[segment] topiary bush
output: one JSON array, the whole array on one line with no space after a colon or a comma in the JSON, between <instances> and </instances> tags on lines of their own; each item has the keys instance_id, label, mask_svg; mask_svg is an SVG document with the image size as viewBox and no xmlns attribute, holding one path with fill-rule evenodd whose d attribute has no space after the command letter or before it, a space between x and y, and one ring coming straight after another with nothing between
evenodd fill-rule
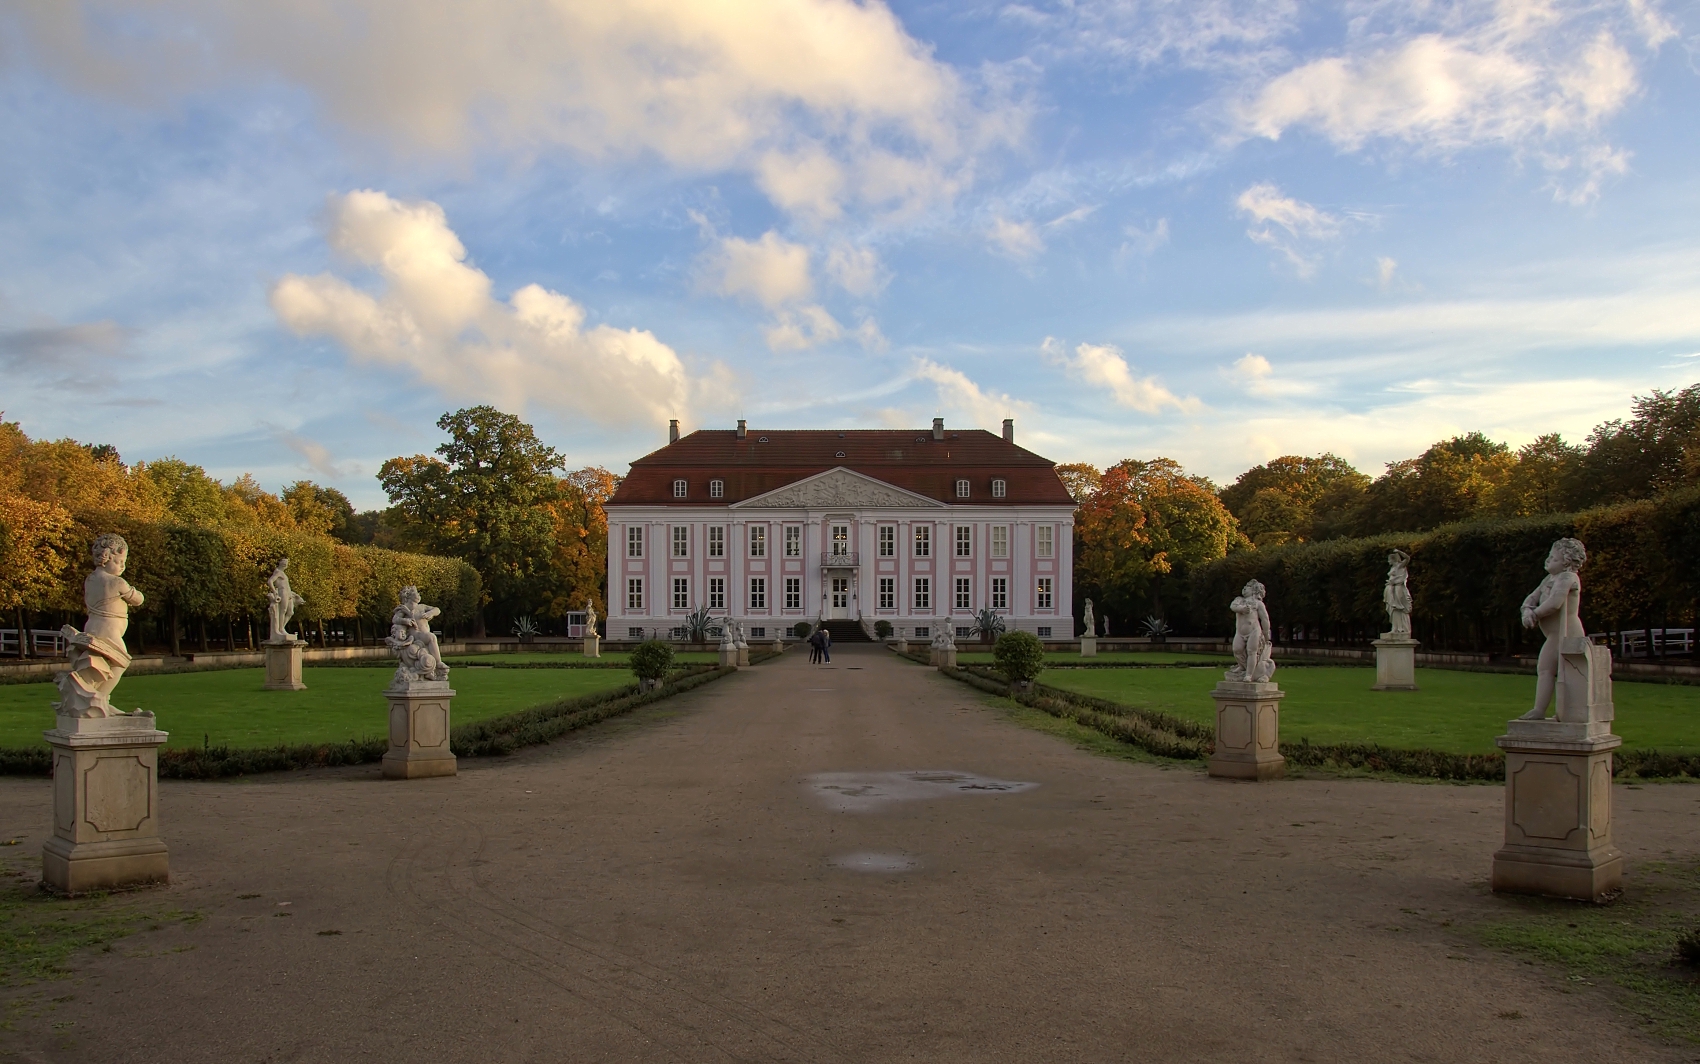
<instances>
[{"instance_id":1,"label":"topiary bush","mask_svg":"<svg viewBox=\"0 0 1700 1064\"><path fill-rule=\"evenodd\" d=\"M793 634L798 639L806 639L812 632L812 625L806 621L799 621L793 627Z\"/></svg>"},{"instance_id":2,"label":"topiary bush","mask_svg":"<svg viewBox=\"0 0 1700 1064\"><path fill-rule=\"evenodd\" d=\"M1022 631L1004 632L998 639L992 651L995 667L1012 683L1029 683L1037 677L1044 667L1044 648L1042 642L1033 634Z\"/></svg>"},{"instance_id":3,"label":"topiary bush","mask_svg":"<svg viewBox=\"0 0 1700 1064\"><path fill-rule=\"evenodd\" d=\"M631 652L630 667L635 676L644 681L659 681L666 676L673 662L674 652L672 645L664 640L652 639L641 644Z\"/></svg>"},{"instance_id":4,"label":"topiary bush","mask_svg":"<svg viewBox=\"0 0 1700 1064\"><path fill-rule=\"evenodd\" d=\"M894 630L892 625L889 621L881 619L876 622L874 628L876 637L882 640L889 639L892 635Z\"/></svg>"}]
</instances>

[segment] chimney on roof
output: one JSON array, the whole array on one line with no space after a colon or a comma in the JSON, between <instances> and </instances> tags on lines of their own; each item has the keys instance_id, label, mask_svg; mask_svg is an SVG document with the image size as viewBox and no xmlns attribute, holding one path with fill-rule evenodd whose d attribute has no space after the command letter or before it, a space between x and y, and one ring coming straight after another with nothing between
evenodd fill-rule
<instances>
[{"instance_id":1,"label":"chimney on roof","mask_svg":"<svg viewBox=\"0 0 1700 1064\"><path fill-rule=\"evenodd\" d=\"M1003 421L1003 439L1007 442L1014 443L1015 439L1014 422L1014 418L1005 418Z\"/></svg>"},{"instance_id":2,"label":"chimney on roof","mask_svg":"<svg viewBox=\"0 0 1700 1064\"><path fill-rule=\"evenodd\" d=\"M932 437L935 440L944 440L944 420L941 416L933 418Z\"/></svg>"},{"instance_id":3,"label":"chimney on roof","mask_svg":"<svg viewBox=\"0 0 1700 1064\"><path fill-rule=\"evenodd\" d=\"M679 424L679 419L670 419L669 438L669 443L677 443L680 437Z\"/></svg>"},{"instance_id":4,"label":"chimney on roof","mask_svg":"<svg viewBox=\"0 0 1700 1064\"><path fill-rule=\"evenodd\" d=\"M741 440L747 438L747 423L745 419L738 419L736 434L737 438Z\"/></svg>"}]
</instances>

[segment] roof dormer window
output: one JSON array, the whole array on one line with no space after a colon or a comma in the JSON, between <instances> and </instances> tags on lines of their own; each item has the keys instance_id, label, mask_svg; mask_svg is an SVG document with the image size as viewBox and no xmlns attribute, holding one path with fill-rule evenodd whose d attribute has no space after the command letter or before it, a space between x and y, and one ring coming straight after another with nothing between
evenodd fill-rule
<instances>
[{"instance_id":1,"label":"roof dormer window","mask_svg":"<svg viewBox=\"0 0 1700 1064\"><path fill-rule=\"evenodd\" d=\"M1001 478L996 478L991 481L991 493L993 498L1002 498L1006 497L1007 491L1006 481Z\"/></svg>"},{"instance_id":2,"label":"roof dormer window","mask_svg":"<svg viewBox=\"0 0 1700 1064\"><path fill-rule=\"evenodd\" d=\"M967 479L957 479L955 483L955 494L957 498L966 498L970 497L970 481Z\"/></svg>"},{"instance_id":3,"label":"roof dormer window","mask_svg":"<svg viewBox=\"0 0 1700 1064\"><path fill-rule=\"evenodd\" d=\"M683 499L687 497L688 482L684 479L675 479L673 482L673 498Z\"/></svg>"},{"instance_id":4,"label":"roof dormer window","mask_svg":"<svg viewBox=\"0 0 1700 1064\"><path fill-rule=\"evenodd\" d=\"M712 479L709 483L709 496L716 499L724 497L724 481L719 479Z\"/></svg>"}]
</instances>

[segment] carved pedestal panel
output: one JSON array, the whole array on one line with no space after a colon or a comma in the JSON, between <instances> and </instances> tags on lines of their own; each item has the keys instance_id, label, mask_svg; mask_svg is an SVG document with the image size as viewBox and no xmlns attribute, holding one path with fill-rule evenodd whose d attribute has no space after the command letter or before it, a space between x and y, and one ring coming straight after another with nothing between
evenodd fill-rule
<instances>
[{"instance_id":1,"label":"carved pedestal panel","mask_svg":"<svg viewBox=\"0 0 1700 1064\"><path fill-rule=\"evenodd\" d=\"M1491 884L1494 891L1597 901L1621 889L1624 861L1612 838L1612 751L1622 743L1614 734L1587 736L1588 724L1512 721L1511 733L1496 740L1506 755L1506 813L1504 846L1494 855Z\"/></svg>"},{"instance_id":2,"label":"carved pedestal panel","mask_svg":"<svg viewBox=\"0 0 1700 1064\"><path fill-rule=\"evenodd\" d=\"M1093 657L1097 656L1097 641L1096 637L1088 635L1081 638L1080 645L1080 652L1082 657Z\"/></svg>"},{"instance_id":3,"label":"carved pedestal panel","mask_svg":"<svg viewBox=\"0 0 1700 1064\"><path fill-rule=\"evenodd\" d=\"M718 663L720 667L738 667L738 650L730 645L721 645L718 654Z\"/></svg>"},{"instance_id":4,"label":"carved pedestal panel","mask_svg":"<svg viewBox=\"0 0 1700 1064\"><path fill-rule=\"evenodd\" d=\"M1279 751L1279 701L1286 696L1274 682L1256 683L1222 680L1211 693L1216 705L1216 730L1215 751L1207 764L1209 774L1216 777L1256 780L1280 779L1284 774L1284 759Z\"/></svg>"},{"instance_id":5,"label":"carved pedestal panel","mask_svg":"<svg viewBox=\"0 0 1700 1064\"><path fill-rule=\"evenodd\" d=\"M455 694L446 681L421 681L405 685L394 684L384 692L389 704L389 748L383 759L383 773L386 778L403 779L453 775L457 773L457 761L450 748L451 719L450 704Z\"/></svg>"},{"instance_id":6,"label":"carved pedestal panel","mask_svg":"<svg viewBox=\"0 0 1700 1064\"><path fill-rule=\"evenodd\" d=\"M939 669L957 669L957 658L958 650L954 645L935 652L936 664Z\"/></svg>"},{"instance_id":7,"label":"carved pedestal panel","mask_svg":"<svg viewBox=\"0 0 1700 1064\"><path fill-rule=\"evenodd\" d=\"M750 651L748 645L744 645L737 648L736 655L736 665L741 668L750 666Z\"/></svg>"},{"instance_id":8,"label":"carved pedestal panel","mask_svg":"<svg viewBox=\"0 0 1700 1064\"><path fill-rule=\"evenodd\" d=\"M166 882L169 877L167 847L159 835L159 799L157 785L157 749L169 736L156 728L152 713L102 718L59 718L57 729L43 733L53 754L54 831L43 847L43 883L58 892L79 893Z\"/></svg>"},{"instance_id":9,"label":"carved pedestal panel","mask_svg":"<svg viewBox=\"0 0 1700 1064\"><path fill-rule=\"evenodd\" d=\"M1417 690L1414 672L1414 653L1420 642L1407 638L1385 635L1380 639L1373 641L1376 658L1376 681L1371 690L1398 690L1413 691Z\"/></svg>"},{"instance_id":10,"label":"carved pedestal panel","mask_svg":"<svg viewBox=\"0 0 1700 1064\"><path fill-rule=\"evenodd\" d=\"M584 657L591 658L600 658L600 638L595 632L587 632L583 638L582 652Z\"/></svg>"},{"instance_id":11,"label":"carved pedestal panel","mask_svg":"<svg viewBox=\"0 0 1700 1064\"><path fill-rule=\"evenodd\" d=\"M307 688L302 679L302 668L305 644L300 642L282 644L263 643L266 673L265 690L303 690Z\"/></svg>"}]
</instances>

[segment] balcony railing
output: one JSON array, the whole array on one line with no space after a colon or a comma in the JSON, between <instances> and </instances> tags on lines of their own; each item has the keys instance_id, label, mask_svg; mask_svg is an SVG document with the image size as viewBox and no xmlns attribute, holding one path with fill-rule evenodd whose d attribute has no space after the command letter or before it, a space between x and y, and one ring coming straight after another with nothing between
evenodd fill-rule
<instances>
[{"instance_id":1,"label":"balcony railing","mask_svg":"<svg viewBox=\"0 0 1700 1064\"><path fill-rule=\"evenodd\" d=\"M831 552L822 554L820 564L824 567L839 567L851 568L859 566L859 556L857 552Z\"/></svg>"}]
</instances>

